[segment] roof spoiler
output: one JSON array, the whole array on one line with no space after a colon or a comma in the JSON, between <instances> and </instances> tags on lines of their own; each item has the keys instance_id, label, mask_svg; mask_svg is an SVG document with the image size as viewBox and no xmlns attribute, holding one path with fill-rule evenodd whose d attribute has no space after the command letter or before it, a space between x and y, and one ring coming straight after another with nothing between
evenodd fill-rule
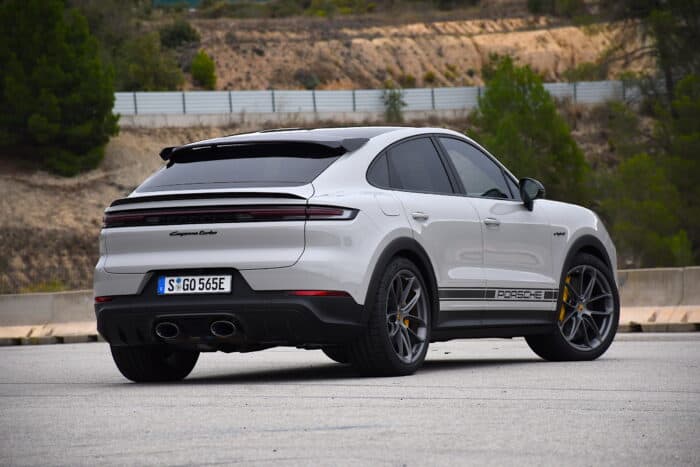
<instances>
[{"instance_id":1,"label":"roof spoiler","mask_svg":"<svg viewBox=\"0 0 700 467\"><path fill-rule=\"evenodd\" d=\"M337 156L357 150L370 140L367 138L349 138L338 141L308 141L300 140L278 141L273 140L229 142L213 143L198 143L182 146L166 147L161 150L159 154L162 159L172 164L176 162L175 157L180 155L185 156L183 161L191 162L197 159L193 155L197 152L203 150L209 150L220 154L225 153L230 157L250 155L263 155L267 153L283 152L296 149L306 152L310 156L320 157Z\"/></svg>"}]
</instances>

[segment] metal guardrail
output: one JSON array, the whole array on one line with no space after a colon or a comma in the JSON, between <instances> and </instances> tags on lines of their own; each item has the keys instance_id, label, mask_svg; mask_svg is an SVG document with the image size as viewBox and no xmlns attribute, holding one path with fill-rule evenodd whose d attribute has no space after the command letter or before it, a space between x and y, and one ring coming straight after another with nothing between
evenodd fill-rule
<instances>
[{"instance_id":1,"label":"metal guardrail","mask_svg":"<svg viewBox=\"0 0 700 467\"><path fill-rule=\"evenodd\" d=\"M271 90L254 91L202 91L180 92L115 92L114 112L123 115L186 114L281 113L356 112L380 112L384 110L382 96L384 91L379 89L345 90ZM444 88L418 88L402 90L406 111L453 110L470 110L477 106L483 87L448 87ZM570 99L575 102L585 104L601 103L610 100L627 100L638 94L637 89L628 87L621 81L598 81L594 82L559 83L545 83L544 88L556 99Z\"/></svg>"}]
</instances>

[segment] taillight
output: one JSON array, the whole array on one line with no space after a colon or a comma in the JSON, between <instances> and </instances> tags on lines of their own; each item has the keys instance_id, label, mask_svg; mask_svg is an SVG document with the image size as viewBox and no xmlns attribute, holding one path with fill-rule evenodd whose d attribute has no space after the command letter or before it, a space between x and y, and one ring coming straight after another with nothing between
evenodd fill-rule
<instances>
[{"instance_id":1,"label":"taillight","mask_svg":"<svg viewBox=\"0 0 700 467\"><path fill-rule=\"evenodd\" d=\"M109 296L99 296L94 298L95 303L103 303L112 301L113 298Z\"/></svg>"},{"instance_id":2,"label":"taillight","mask_svg":"<svg viewBox=\"0 0 700 467\"><path fill-rule=\"evenodd\" d=\"M355 218L358 212L356 209L326 206L253 206L184 208L120 211L106 213L103 219L103 228L142 226L194 224L252 222L264 222L314 220L350 220Z\"/></svg>"},{"instance_id":3,"label":"taillight","mask_svg":"<svg viewBox=\"0 0 700 467\"><path fill-rule=\"evenodd\" d=\"M288 294L293 296L312 297L347 297L350 295L346 292L340 291L316 290L298 290L288 292Z\"/></svg>"},{"instance_id":4,"label":"taillight","mask_svg":"<svg viewBox=\"0 0 700 467\"><path fill-rule=\"evenodd\" d=\"M359 210L353 209L336 207L316 206L310 206L306 208L307 220L350 220L355 218Z\"/></svg>"}]
</instances>

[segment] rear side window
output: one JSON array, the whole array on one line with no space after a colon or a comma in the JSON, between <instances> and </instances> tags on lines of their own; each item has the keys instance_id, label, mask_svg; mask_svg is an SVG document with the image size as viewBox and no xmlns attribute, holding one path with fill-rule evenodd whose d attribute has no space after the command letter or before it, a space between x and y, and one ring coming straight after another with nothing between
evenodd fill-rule
<instances>
[{"instance_id":1,"label":"rear side window","mask_svg":"<svg viewBox=\"0 0 700 467\"><path fill-rule=\"evenodd\" d=\"M409 191L452 194L453 190L446 171L432 142L426 138L417 138L393 146L387 151L391 186L395 188Z\"/></svg>"},{"instance_id":2,"label":"rear side window","mask_svg":"<svg viewBox=\"0 0 700 467\"><path fill-rule=\"evenodd\" d=\"M378 187L386 188L390 186L389 179L388 165L387 161L386 154L383 154L377 158L371 166L368 172L367 177L368 181L372 184Z\"/></svg>"},{"instance_id":3,"label":"rear side window","mask_svg":"<svg viewBox=\"0 0 700 467\"><path fill-rule=\"evenodd\" d=\"M221 151L209 158L206 153L192 155L179 162L169 164L154 174L138 188L137 192L151 192L177 190L284 186L304 185L311 182L335 161L340 157L336 155L329 156L291 152L283 155L277 150L268 154L256 148L249 154L238 154L234 157L228 157Z\"/></svg>"}]
</instances>

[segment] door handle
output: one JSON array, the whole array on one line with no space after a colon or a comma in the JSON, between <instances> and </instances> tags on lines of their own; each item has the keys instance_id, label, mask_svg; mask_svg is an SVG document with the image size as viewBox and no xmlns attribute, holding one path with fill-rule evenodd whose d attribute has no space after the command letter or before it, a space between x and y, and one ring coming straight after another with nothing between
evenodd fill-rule
<instances>
[{"instance_id":1,"label":"door handle","mask_svg":"<svg viewBox=\"0 0 700 467\"><path fill-rule=\"evenodd\" d=\"M500 226L501 223L499 219L489 217L484 219L484 224L490 227L496 227Z\"/></svg>"},{"instance_id":2,"label":"door handle","mask_svg":"<svg viewBox=\"0 0 700 467\"><path fill-rule=\"evenodd\" d=\"M424 221L428 220L429 216L429 215L423 212L413 212L411 215L415 220Z\"/></svg>"}]
</instances>

